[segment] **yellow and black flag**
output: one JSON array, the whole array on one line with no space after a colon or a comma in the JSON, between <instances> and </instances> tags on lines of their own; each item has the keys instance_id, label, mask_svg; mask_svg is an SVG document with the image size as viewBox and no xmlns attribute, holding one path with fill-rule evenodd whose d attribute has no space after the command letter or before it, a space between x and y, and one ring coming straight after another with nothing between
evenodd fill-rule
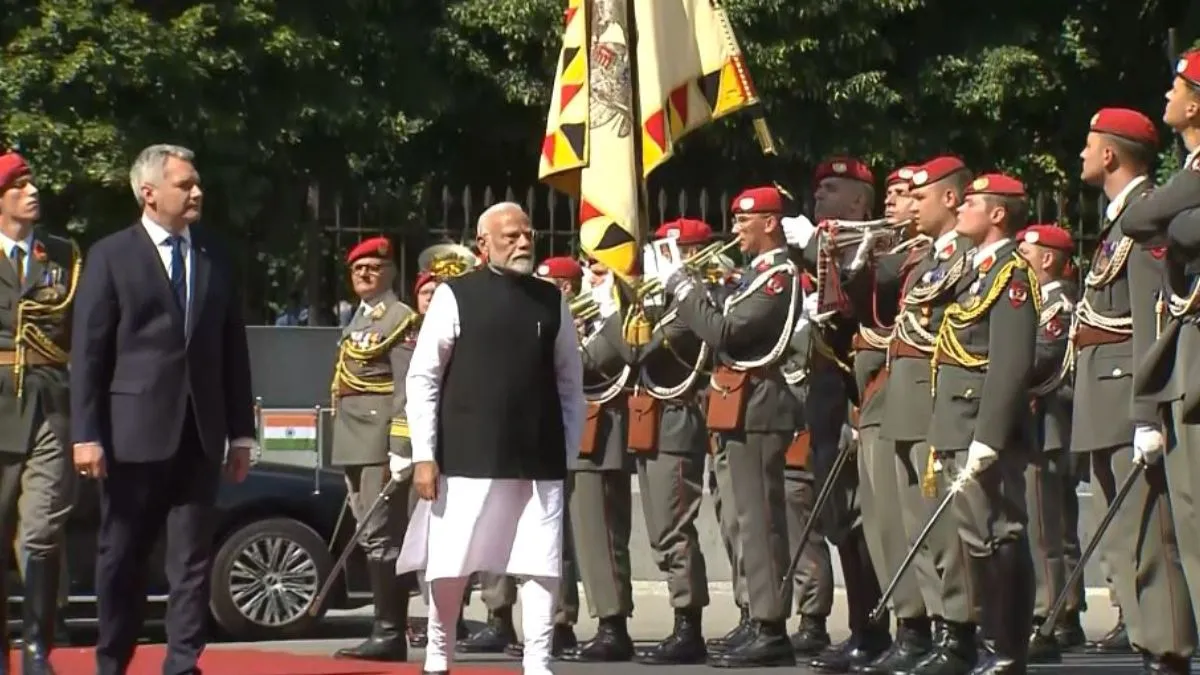
<instances>
[{"instance_id":1,"label":"yellow and black flag","mask_svg":"<svg viewBox=\"0 0 1200 675\"><path fill-rule=\"evenodd\" d=\"M539 167L539 179L579 200L580 243L583 250L624 278L634 271L644 233L640 231L638 197L641 181L672 155L674 143L686 133L720 117L758 102L746 66L723 10L714 0L568 0L563 41ZM631 27L636 26L636 71L631 42ZM641 142L642 163L639 168L634 143Z\"/></svg>"}]
</instances>

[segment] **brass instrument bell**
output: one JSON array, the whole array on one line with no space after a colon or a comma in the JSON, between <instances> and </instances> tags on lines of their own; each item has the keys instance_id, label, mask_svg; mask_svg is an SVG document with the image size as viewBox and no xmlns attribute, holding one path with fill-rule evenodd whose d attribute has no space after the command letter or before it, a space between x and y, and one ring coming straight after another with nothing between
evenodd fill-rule
<instances>
[{"instance_id":1,"label":"brass instrument bell","mask_svg":"<svg viewBox=\"0 0 1200 675\"><path fill-rule=\"evenodd\" d=\"M418 266L421 271L428 272L438 278L443 279L460 276L479 266L480 260L468 247L459 244L447 242L433 245L423 250L418 257Z\"/></svg>"}]
</instances>

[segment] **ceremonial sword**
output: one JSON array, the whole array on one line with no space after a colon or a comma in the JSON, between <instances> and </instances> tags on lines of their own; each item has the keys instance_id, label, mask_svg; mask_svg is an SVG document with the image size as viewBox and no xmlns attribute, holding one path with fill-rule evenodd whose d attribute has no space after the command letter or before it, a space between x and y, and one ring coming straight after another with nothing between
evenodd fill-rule
<instances>
[{"instance_id":1,"label":"ceremonial sword","mask_svg":"<svg viewBox=\"0 0 1200 675\"><path fill-rule=\"evenodd\" d=\"M789 565L781 580L780 595L785 596L791 579L799 565L809 537L816 526L820 516L831 496L840 474L849 459L855 452L855 441L850 441L841 449L824 482L813 505L811 512L798 540L798 546L793 554Z\"/></svg>"},{"instance_id":2,"label":"ceremonial sword","mask_svg":"<svg viewBox=\"0 0 1200 675\"><path fill-rule=\"evenodd\" d=\"M324 584L308 609L309 616L314 617L318 616L327 598L339 576L346 566L353 551L367 525L379 509L387 502L400 483L392 477L360 520L350 539L347 543Z\"/></svg>"},{"instance_id":3,"label":"ceremonial sword","mask_svg":"<svg viewBox=\"0 0 1200 675\"><path fill-rule=\"evenodd\" d=\"M1064 608L1074 586L1081 578L1086 564L1097 548L1104 534L1135 484L1147 467L1145 460L1139 459L1134 462L1133 469L1122 483L1097 527L1091 539L1067 579L1065 584L1038 630L1045 637L1051 636L1055 629L1057 618Z\"/></svg>"}]
</instances>

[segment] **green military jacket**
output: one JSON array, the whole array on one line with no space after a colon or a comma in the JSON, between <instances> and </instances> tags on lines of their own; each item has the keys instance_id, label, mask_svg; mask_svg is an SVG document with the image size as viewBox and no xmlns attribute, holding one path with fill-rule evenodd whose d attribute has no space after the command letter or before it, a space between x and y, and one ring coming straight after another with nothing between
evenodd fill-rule
<instances>
[{"instance_id":1,"label":"green military jacket","mask_svg":"<svg viewBox=\"0 0 1200 675\"><path fill-rule=\"evenodd\" d=\"M1032 392L1035 400L1035 425L1041 449L1048 452L1071 448L1073 392L1069 342L1069 329L1075 309L1074 289L1065 281L1053 281L1042 287L1042 306L1039 318Z\"/></svg>"},{"instance_id":2,"label":"green military jacket","mask_svg":"<svg viewBox=\"0 0 1200 675\"><path fill-rule=\"evenodd\" d=\"M333 445L330 462L336 466L356 466L387 463L389 452L411 457L411 440L405 412L405 381L419 325L420 316L388 290L370 309L361 305L341 335L332 385L334 414Z\"/></svg>"},{"instance_id":3,"label":"green military jacket","mask_svg":"<svg viewBox=\"0 0 1200 675\"><path fill-rule=\"evenodd\" d=\"M82 266L82 254L71 240L35 231L28 257L23 286L18 283L17 271L6 251L0 261L0 453L28 454L38 430L45 422L65 446L69 437L69 402L67 365L69 358L72 307Z\"/></svg>"}]
</instances>

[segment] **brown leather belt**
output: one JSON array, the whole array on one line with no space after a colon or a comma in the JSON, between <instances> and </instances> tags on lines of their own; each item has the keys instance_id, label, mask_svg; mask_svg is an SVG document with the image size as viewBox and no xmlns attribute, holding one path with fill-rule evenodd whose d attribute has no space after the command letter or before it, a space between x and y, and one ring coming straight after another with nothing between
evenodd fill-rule
<instances>
[{"instance_id":1,"label":"brown leather belt","mask_svg":"<svg viewBox=\"0 0 1200 675\"><path fill-rule=\"evenodd\" d=\"M1077 349L1091 346L1123 343L1131 339L1132 335L1114 332L1091 325L1080 323L1077 329L1074 344Z\"/></svg>"},{"instance_id":2,"label":"brown leather belt","mask_svg":"<svg viewBox=\"0 0 1200 675\"><path fill-rule=\"evenodd\" d=\"M894 360L898 358L913 358L925 360L929 360L930 354L922 351L910 344L898 339L893 339L889 346L889 360Z\"/></svg>"},{"instance_id":3,"label":"brown leather belt","mask_svg":"<svg viewBox=\"0 0 1200 675\"><path fill-rule=\"evenodd\" d=\"M51 365L60 366L65 366L66 364L62 362L48 358L43 354L31 349L27 349L24 355L24 365L29 366ZM17 364L17 354L15 350L0 350L0 366L12 366Z\"/></svg>"},{"instance_id":4,"label":"brown leather belt","mask_svg":"<svg viewBox=\"0 0 1200 675\"><path fill-rule=\"evenodd\" d=\"M881 353L885 353L886 350L874 346L868 343L864 337L860 333L855 333L852 339L852 348L856 351L872 351Z\"/></svg>"}]
</instances>

